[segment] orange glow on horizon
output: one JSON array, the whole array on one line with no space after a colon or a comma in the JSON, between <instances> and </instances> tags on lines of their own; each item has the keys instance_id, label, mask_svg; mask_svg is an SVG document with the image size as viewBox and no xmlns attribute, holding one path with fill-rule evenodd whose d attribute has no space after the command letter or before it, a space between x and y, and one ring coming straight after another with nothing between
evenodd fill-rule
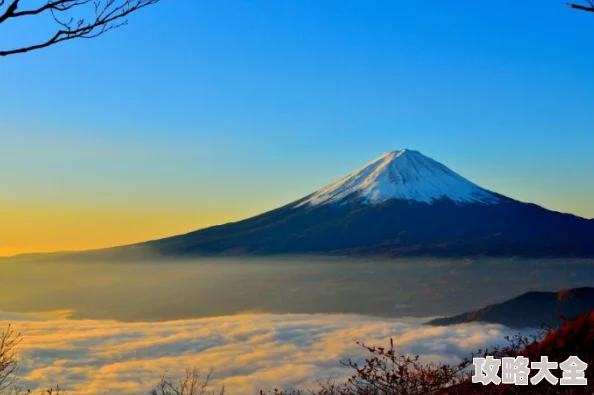
<instances>
[{"instance_id":1,"label":"orange glow on horizon","mask_svg":"<svg viewBox=\"0 0 594 395\"><path fill-rule=\"evenodd\" d=\"M218 224L236 221L252 215L248 210L237 207L195 210L185 207L178 207L174 210L163 210L144 208L68 207L62 206L1 204L0 209L0 216L3 220L0 224L0 257L31 253L69 251L95 249L135 243L184 233Z\"/></svg>"}]
</instances>

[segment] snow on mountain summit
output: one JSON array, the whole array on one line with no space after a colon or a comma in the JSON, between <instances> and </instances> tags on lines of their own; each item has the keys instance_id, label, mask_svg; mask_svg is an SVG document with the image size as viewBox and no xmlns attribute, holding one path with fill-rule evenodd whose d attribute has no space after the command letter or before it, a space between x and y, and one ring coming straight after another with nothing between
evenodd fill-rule
<instances>
[{"instance_id":1,"label":"snow on mountain summit","mask_svg":"<svg viewBox=\"0 0 594 395\"><path fill-rule=\"evenodd\" d=\"M471 203L496 204L500 199L494 193L482 188L459 175L440 163L414 150L405 149L398 151L388 152L340 180L314 193L298 204L297 207L305 205L318 205L337 202L354 194L368 204L375 204L393 199L412 200L431 204L435 200L447 198L458 204Z\"/></svg>"}]
</instances>

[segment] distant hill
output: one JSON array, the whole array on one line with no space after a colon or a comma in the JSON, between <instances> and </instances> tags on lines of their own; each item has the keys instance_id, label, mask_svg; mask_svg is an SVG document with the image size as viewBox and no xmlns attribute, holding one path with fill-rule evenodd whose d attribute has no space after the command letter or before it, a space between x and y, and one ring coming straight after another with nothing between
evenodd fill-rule
<instances>
[{"instance_id":1,"label":"distant hill","mask_svg":"<svg viewBox=\"0 0 594 395\"><path fill-rule=\"evenodd\" d=\"M474 322L484 322L500 324L510 327L539 327L544 324L549 326L556 327L563 323L561 318L572 319L586 312L594 310L594 288L584 287L551 292L528 292L519 296L497 304L490 305L486 307L454 316L435 319L425 323L428 325L443 326Z\"/></svg>"}]
</instances>

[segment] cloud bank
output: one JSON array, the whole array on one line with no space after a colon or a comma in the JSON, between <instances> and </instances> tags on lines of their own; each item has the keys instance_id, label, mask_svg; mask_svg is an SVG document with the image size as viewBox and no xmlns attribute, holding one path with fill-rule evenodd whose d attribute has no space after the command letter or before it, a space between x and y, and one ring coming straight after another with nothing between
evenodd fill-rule
<instances>
[{"instance_id":1,"label":"cloud bank","mask_svg":"<svg viewBox=\"0 0 594 395\"><path fill-rule=\"evenodd\" d=\"M17 331L22 332L23 338L20 348L20 384L25 388L37 389L58 384L70 394L146 394L157 382L161 374L167 369L173 376L183 374L187 368L196 367L204 373L213 368L213 385L226 385L229 394L257 394L260 389L285 388L315 388L316 382L331 377L338 379L349 375L351 371L339 363L349 358L358 359L367 355L355 342L362 341L371 345L385 345L391 337L402 354L419 354L427 361L458 362L470 352L489 344L501 343L510 330L502 326L476 324L453 327L424 327L419 319L400 319L394 320L352 315L292 315L249 314L187 320L147 323L125 323L116 321L76 320L66 319L61 315L37 316L0 313L0 321L10 320Z\"/></svg>"}]
</instances>

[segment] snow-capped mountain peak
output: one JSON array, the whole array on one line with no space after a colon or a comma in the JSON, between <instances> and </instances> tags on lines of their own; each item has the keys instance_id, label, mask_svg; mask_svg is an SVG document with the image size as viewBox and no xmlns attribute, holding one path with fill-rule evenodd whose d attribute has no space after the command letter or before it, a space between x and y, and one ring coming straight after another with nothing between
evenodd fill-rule
<instances>
[{"instance_id":1,"label":"snow-capped mountain peak","mask_svg":"<svg viewBox=\"0 0 594 395\"><path fill-rule=\"evenodd\" d=\"M447 198L458 204L471 203L496 204L500 200L497 195L471 182L440 163L414 150L404 149L399 151L391 151L377 158L366 165L338 181L314 193L298 204L297 207L306 205L315 206L323 204L339 202L345 198L355 196L367 204L375 204L393 199L412 200L431 204L436 200Z\"/></svg>"}]
</instances>

